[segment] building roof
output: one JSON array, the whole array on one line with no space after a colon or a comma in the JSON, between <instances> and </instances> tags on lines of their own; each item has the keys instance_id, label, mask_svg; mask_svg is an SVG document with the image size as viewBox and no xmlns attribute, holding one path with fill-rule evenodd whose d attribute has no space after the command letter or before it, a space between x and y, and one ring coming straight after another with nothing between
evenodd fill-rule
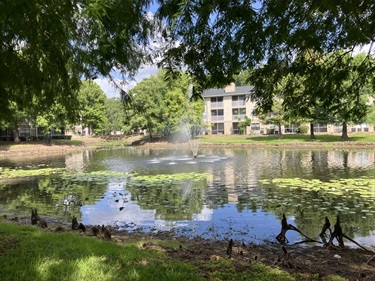
<instances>
[{"instance_id":1,"label":"building roof","mask_svg":"<svg viewBox=\"0 0 375 281\"><path fill-rule=\"evenodd\" d=\"M250 92L254 87L255 86L237 86L234 91L225 91L225 88L223 88L217 89L219 88L208 89L204 91L203 92L202 97L212 97L225 96L240 95L245 94L249 94Z\"/></svg>"}]
</instances>

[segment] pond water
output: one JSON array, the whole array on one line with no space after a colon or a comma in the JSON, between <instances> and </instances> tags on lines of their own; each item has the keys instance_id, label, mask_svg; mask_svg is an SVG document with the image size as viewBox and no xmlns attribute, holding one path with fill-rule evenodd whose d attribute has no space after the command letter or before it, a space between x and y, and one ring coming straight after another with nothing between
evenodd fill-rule
<instances>
[{"instance_id":1,"label":"pond water","mask_svg":"<svg viewBox=\"0 0 375 281\"><path fill-rule=\"evenodd\" d=\"M172 147L168 149L155 149L135 147L84 151L65 156L45 159L20 162L8 159L0 159L3 175L0 181L0 209L3 214L29 218L31 208L36 207L41 215L53 217L64 223L70 223L73 215L85 225L111 225L131 231L173 231L178 235L211 239L234 239L238 241L260 243L264 241L274 241L281 228L280 220L285 213L288 221L310 237L317 239L327 215L333 225L339 214L344 233L363 244L375 246L375 154L373 150L318 149L246 148L199 148L198 157L194 159L188 148ZM289 230L286 237L292 243L302 240L298 233ZM53 172L26 177L33 170L48 170ZM4 170L16 173L24 177L4 177Z\"/></svg>"}]
</instances>

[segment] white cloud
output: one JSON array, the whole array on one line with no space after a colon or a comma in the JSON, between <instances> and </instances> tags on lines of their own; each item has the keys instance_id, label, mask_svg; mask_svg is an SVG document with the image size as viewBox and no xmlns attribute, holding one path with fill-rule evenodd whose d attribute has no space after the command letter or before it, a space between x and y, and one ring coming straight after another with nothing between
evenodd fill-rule
<instances>
[{"instance_id":1,"label":"white cloud","mask_svg":"<svg viewBox=\"0 0 375 281\"><path fill-rule=\"evenodd\" d=\"M108 78L98 78L93 81L98 84L101 88L108 98L118 97L118 98L120 97L120 93L118 89L115 88Z\"/></svg>"},{"instance_id":2,"label":"white cloud","mask_svg":"<svg viewBox=\"0 0 375 281\"><path fill-rule=\"evenodd\" d=\"M158 72L158 68L156 66L152 65L145 65L140 69L138 73L134 78L134 80L128 81L124 81L118 78L114 78L115 81L117 85L122 87L123 90L127 91L135 87L137 83L141 82L143 79L148 78L152 75L154 75ZM93 81L98 84L109 99L115 97L120 98L120 92L119 90L110 79L104 77L102 78L98 78ZM117 77L121 76L115 74L112 76L119 76Z\"/></svg>"},{"instance_id":3,"label":"white cloud","mask_svg":"<svg viewBox=\"0 0 375 281\"><path fill-rule=\"evenodd\" d=\"M360 54L360 53L364 53L367 54L370 50L370 53L374 53L374 46L371 45L373 44L368 44L364 45L360 45L355 47L353 51L353 54L354 56Z\"/></svg>"}]
</instances>

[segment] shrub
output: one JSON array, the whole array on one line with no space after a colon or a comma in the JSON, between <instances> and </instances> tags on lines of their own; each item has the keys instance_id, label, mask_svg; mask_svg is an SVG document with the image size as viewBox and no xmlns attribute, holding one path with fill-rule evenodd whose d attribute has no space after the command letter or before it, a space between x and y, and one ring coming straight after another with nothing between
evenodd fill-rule
<instances>
[{"instance_id":1,"label":"shrub","mask_svg":"<svg viewBox=\"0 0 375 281\"><path fill-rule=\"evenodd\" d=\"M306 134L308 132L309 128L309 126L305 124L300 125L296 130L296 133Z\"/></svg>"}]
</instances>

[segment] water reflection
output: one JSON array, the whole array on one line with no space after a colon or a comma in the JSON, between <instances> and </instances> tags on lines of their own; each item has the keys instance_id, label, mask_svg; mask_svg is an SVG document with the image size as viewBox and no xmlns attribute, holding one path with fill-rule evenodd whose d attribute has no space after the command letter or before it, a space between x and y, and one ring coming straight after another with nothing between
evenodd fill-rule
<instances>
[{"instance_id":1,"label":"water reflection","mask_svg":"<svg viewBox=\"0 0 375 281\"><path fill-rule=\"evenodd\" d=\"M349 150L241 148L230 149L220 148L200 148L197 159L192 159L190 151L128 147L120 149L107 149L95 151L84 151L67 156L62 162L70 173L87 173L95 171L113 171L127 173L136 172L143 175L177 174L189 172L200 174L206 172L209 176L204 180L186 180L177 184L145 184L132 182L130 177L123 180L91 178L71 179L58 176L36 177L15 183L3 181L0 186L0 209L13 214L29 216L30 207L38 207L39 213L56 217L66 222L74 215L85 224L113 224L125 229L142 229L146 231L175 229L176 232L187 235L222 239L231 237L238 240L258 242L264 239L273 239L280 232L280 220L283 213L287 215L289 222L295 225L310 237L317 237L326 215L333 221L337 213L341 216L343 229L346 234L368 244L375 245L375 189L366 199L349 192L341 196L320 192L276 187L272 185L262 185L259 181L264 179L287 178L319 179L323 181L342 178L375 177L375 153L370 150ZM287 232L288 240L295 241L300 239L297 234ZM20 163L2 161L1 166L19 166Z\"/></svg>"}]
</instances>

